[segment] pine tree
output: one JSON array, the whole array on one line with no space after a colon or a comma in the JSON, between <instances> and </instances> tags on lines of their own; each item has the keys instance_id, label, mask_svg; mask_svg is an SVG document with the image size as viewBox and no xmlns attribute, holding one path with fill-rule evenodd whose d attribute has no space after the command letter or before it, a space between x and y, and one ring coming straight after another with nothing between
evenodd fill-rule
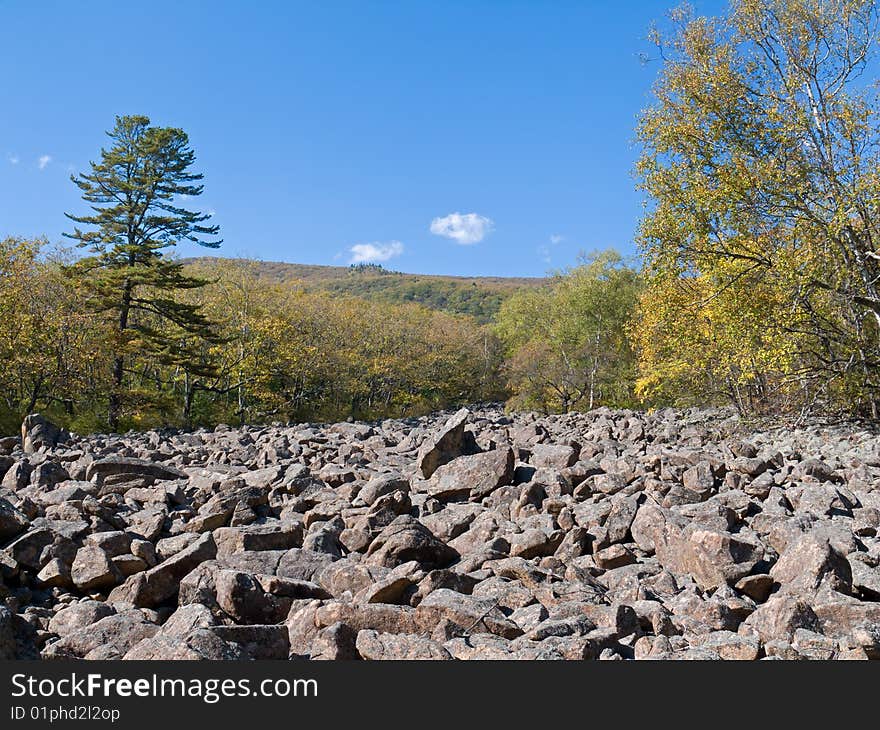
<instances>
[{"instance_id":1,"label":"pine tree","mask_svg":"<svg viewBox=\"0 0 880 730\"><path fill-rule=\"evenodd\" d=\"M80 260L72 269L90 293L94 309L112 318L117 337L113 349L112 378L108 410L108 426L115 431L120 419L128 361L139 355L198 374L207 374L211 367L192 355L193 338L217 339L213 326L197 305L181 302L174 292L202 287L208 281L185 274L182 264L168 257L168 250L182 240L217 249L219 226L206 224L211 215L181 208L181 201L201 195L203 175L190 171L195 159L187 134L181 129L152 126L146 116L120 116L109 135L113 146L101 150L100 161L90 163L91 172L70 176L94 212L87 216L66 215L75 223L90 227L86 232L75 226L73 233L64 234L93 254Z\"/></svg>"}]
</instances>

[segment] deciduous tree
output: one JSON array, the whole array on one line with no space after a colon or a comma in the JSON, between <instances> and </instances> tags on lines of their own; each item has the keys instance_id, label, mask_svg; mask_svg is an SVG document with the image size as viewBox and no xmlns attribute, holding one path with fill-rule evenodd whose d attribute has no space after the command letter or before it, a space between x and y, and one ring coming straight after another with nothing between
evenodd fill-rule
<instances>
[{"instance_id":1,"label":"deciduous tree","mask_svg":"<svg viewBox=\"0 0 880 730\"><path fill-rule=\"evenodd\" d=\"M739 365L750 359L763 364L764 374L830 403L843 394L877 416L880 357L880 173L880 131L877 100L864 73L876 59L879 6L872 0L736 0L724 19L693 18L686 9L675 12L672 33L655 35L663 62L653 104L642 116L638 133L644 149L638 168L651 205L640 232L650 286L659 292L677 278L690 292L688 306L696 311L711 303L715 315L706 334L724 339L735 329L739 332L740 351L722 348L730 366L738 359L739 381L756 384L759 373ZM760 292L768 307L757 313L742 298L749 291ZM667 350L683 366L685 350ZM679 313L668 309L670 327ZM691 361L696 369L703 367L698 356Z\"/></svg>"}]
</instances>

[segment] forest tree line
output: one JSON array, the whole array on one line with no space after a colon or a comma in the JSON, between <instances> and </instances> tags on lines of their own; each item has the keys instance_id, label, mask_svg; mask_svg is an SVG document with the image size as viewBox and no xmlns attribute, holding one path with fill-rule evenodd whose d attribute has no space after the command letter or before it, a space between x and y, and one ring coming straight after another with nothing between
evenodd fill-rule
<instances>
[{"instance_id":1,"label":"forest tree line","mask_svg":"<svg viewBox=\"0 0 880 730\"><path fill-rule=\"evenodd\" d=\"M147 117L119 117L99 161L75 179L90 213L71 216L73 250L13 237L0 242L0 431L12 432L24 414L40 409L77 431L289 420L373 419L414 414L476 401L506 400L511 408L562 411L617 406L732 404L745 414L829 412L880 418L880 131L875 90L867 77L877 68L878 8L868 0L787 1L737 0L724 18L696 18L686 8L673 13L668 30L653 32L660 67L651 105L642 113L637 131L641 152L636 171L648 205L638 231L639 259L627 260L609 249L549 277L542 286L451 301L449 286L424 282L402 297L366 298L380 284L351 282L333 292L308 289L295 281L267 283L247 261L180 262L172 253L181 240L217 248L219 229L204 215L184 206L203 191L188 138L182 130L153 126Z\"/></svg>"}]
</instances>

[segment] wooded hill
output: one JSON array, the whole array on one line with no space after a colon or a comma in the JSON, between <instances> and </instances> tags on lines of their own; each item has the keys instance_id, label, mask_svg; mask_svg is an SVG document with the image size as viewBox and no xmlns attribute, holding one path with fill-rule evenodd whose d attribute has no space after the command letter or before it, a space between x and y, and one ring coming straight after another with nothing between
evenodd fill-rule
<instances>
[{"instance_id":1,"label":"wooded hill","mask_svg":"<svg viewBox=\"0 0 880 730\"><path fill-rule=\"evenodd\" d=\"M322 291L363 298L378 302L395 303L414 302L438 311L469 316L484 324L494 319L504 301L517 291L536 288L548 283L546 278L508 277L469 277L411 274L390 270L375 264L347 266L328 266L214 257L200 257L192 259L184 259L184 263L196 263L201 267L221 267L233 262L241 264L246 263L257 278L273 284L299 284L305 291Z\"/></svg>"}]
</instances>

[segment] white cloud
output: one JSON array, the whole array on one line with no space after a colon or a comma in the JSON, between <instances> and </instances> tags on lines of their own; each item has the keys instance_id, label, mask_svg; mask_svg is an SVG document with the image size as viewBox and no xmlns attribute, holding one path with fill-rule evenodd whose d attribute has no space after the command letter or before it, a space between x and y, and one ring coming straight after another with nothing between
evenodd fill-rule
<instances>
[{"instance_id":1,"label":"white cloud","mask_svg":"<svg viewBox=\"0 0 880 730\"><path fill-rule=\"evenodd\" d=\"M379 243L381 242L358 244L352 246L349 250L352 255L349 263L352 264L384 262L402 254L404 250L404 245L399 241L394 240L387 243Z\"/></svg>"},{"instance_id":2,"label":"white cloud","mask_svg":"<svg viewBox=\"0 0 880 730\"><path fill-rule=\"evenodd\" d=\"M20 158L16 155L12 154L8 156L8 160L10 164L15 165L16 165L20 162Z\"/></svg>"},{"instance_id":3,"label":"white cloud","mask_svg":"<svg viewBox=\"0 0 880 730\"><path fill-rule=\"evenodd\" d=\"M551 251L549 246L545 245L540 245L537 250L539 255L544 262L549 264L551 261Z\"/></svg>"},{"instance_id":4,"label":"white cloud","mask_svg":"<svg viewBox=\"0 0 880 730\"><path fill-rule=\"evenodd\" d=\"M546 263L551 263L552 259L552 250L566 238L559 234L553 234L549 236L549 243L540 245L538 246L537 251L542 260Z\"/></svg>"},{"instance_id":5,"label":"white cloud","mask_svg":"<svg viewBox=\"0 0 880 730\"><path fill-rule=\"evenodd\" d=\"M430 226L430 233L455 240L458 244L465 245L475 244L483 240L494 227L494 222L487 217L475 213L461 214L456 212L443 217L434 218Z\"/></svg>"},{"instance_id":6,"label":"white cloud","mask_svg":"<svg viewBox=\"0 0 880 730\"><path fill-rule=\"evenodd\" d=\"M47 154L43 154L45 155L40 156L38 160L38 166L40 170L44 170L48 166L52 160L51 156Z\"/></svg>"}]
</instances>

